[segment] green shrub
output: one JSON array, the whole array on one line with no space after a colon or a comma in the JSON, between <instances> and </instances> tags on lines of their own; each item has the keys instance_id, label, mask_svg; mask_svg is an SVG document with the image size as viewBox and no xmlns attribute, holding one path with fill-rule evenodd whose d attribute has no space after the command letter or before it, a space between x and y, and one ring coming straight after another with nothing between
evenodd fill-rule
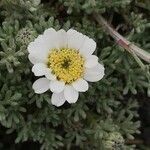
<instances>
[{"instance_id":1,"label":"green shrub","mask_svg":"<svg viewBox=\"0 0 150 150\"><path fill-rule=\"evenodd\" d=\"M93 11L100 13L116 27L120 27L119 32L128 39L144 49L150 49L150 24L148 20L149 7L147 5L147 1L123 0L59 0L44 1L36 0L0 0L0 44L1 42L0 51L0 124L7 129L6 134L17 133L14 142L19 143L31 140L40 143L42 149L50 150L57 149L75 149L75 148L87 150L104 150L108 148L113 150L113 145L111 148L107 145L113 142L119 144L115 144L115 150L128 150L137 149L132 145L128 145L127 141L133 138L139 131L140 124L138 112L138 100L140 100L140 95L150 96L150 76L149 69L150 65L143 61L144 65L144 70L139 65L131 54L116 44L112 39L95 20L92 15ZM65 29L74 28L94 39L97 43L97 55L106 68L105 77L100 81L96 83L92 83L89 90L85 93L81 93L78 101L74 104L66 104L61 107L57 108L51 104L51 93L49 92L39 95L35 94L31 86L36 79L31 71L32 64L28 61L27 45L46 29L52 27L57 30L61 28ZM120 138L110 138L111 135L116 133ZM137 4L142 4L142 8ZM119 142L121 137L121 146ZM4 149L3 144L1 149Z\"/></svg>"}]
</instances>

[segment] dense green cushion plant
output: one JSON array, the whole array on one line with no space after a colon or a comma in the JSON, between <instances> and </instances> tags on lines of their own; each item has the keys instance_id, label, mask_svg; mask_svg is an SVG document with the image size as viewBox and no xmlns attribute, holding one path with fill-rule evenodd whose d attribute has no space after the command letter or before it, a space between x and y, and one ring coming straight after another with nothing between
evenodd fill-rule
<instances>
[{"instance_id":1,"label":"dense green cushion plant","mask_svg":"<svg viewBox=\"0 0 150 150\"><path fill-rule=\"evenodd\" d=\"M128 150L137 149L132 145L128 145L127 141L134 138L135 134L139 133L140 122L138 116L138 95L150 96L150 81L149 64L144 62L144 69L140 67L132 55L116 44L112 39L95 20L93 17L93 11L100 13L116 27L118 28L122 35L144 49L150 49L150 43L149 31L150 24L148 21L148 12L147 1L121 0L108 1L102 0L59 0L53 1L27 0L1 0L0 3L0 57L0 124L7 129L6 134L17 133L14 142L19 143L24 142L29 140L39 142L42 149L50 150L53 149L71 149L76 148L90 150L108 150L121 150L123 149ZM28 59L27 45L46 29L51 27L58 29L62 28L66 30L73 28L85 34L94 39L97 43L97 47L96 54L104 65L106 69L104 78L100 81L96 83L92 83L89 90L85 93L81 93L78 101L74 104L66 104L61 107L57 108L51 104L51 93L49 92L39 95L35 94L32 88L32 84L35 78L31 70L32 66ZM142 3L144 8L139 7L138 3Z\"/></svg>"}]
</instances>

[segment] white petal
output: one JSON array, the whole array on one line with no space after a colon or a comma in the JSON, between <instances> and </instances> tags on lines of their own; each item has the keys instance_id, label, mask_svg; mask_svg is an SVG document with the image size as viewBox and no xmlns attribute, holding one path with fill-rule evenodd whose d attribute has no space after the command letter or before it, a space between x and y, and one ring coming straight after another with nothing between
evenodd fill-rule
<instances>
[{"instance_id":1,"label":"white petal","mask_svg":"<svg viewBox=\"0 0 150 150\"><path fill-rule=\"evenodd\" d=\"M104 77L100 75L100 74L99 75L89 76L91 75L86 75L85 74L84 79L90 82L96 82L102 79Z\"/></svg>"},{"instance_id":2,"label":"white petal","mask_svg":"<svg viewBox=\"0 0 150 150\"><path fill-rule=\"evenodd\" d=\"M29 53L33 54L38 53L44 53L48 51L49 49L47 46L47 44L45 40L46 39L43 35L39 35L35 40L35 41L30 43L28 46L28 48L27 48Z\"/></svg>"},{"instance_id":3,"label":"white petal","mask_svg":"<svg viewBox=\"0 0 150 150\"><path fill-rule=\"evenodd\" d=\"M50 51L51 50L58 47L57 32L52 28L48 28L50 29L45 30L43 35L40 35L34 40L35 41L30 43L27 49L28 49L29 55L29 59L33 64L38 63L45 63L47 59L48 55Z\"/></svg>"},{"instance_id":4,"label":"white petal","mask_svg":"<svg viewBox=\"0 0 150 150\"><path fill-rule=\"evenodd\" d=\"M85 37L82 33L77 32L76 30L71 29L67 31L68 41L68 47L71 48L78 50L80 49L84 41Z\"/></svg>"},{"instance_id":5,"label":"white petal","mask_svg":"<svg viewBox=\"0 0 150 150\"><path fill-rule=\"evenodd\" d=\"M65 86L65 83L62 81L54 80L56 81L51 81L49 87L50 85L50 90L55 93L59 93L63 91Z\"/></svg>"},{"instance_id":6,"label":"white petal","mask_svg":"<svg viewBox=\"0 0 150 150\"><path fill-rule=\"evenodd\" d=\"M41 78L37 80L33 83L32 89L33 88L35 92L36 93L40 94L46 92L49 88L49 80L45 78Z\"/></svg>"},{"instance_id":7,"label":"white petal","mask_svg":"<svg viewBox=\"0 0 150 150\"><path fill-rule=\"evenodd\" d=\"M46 62L46 58L49 56L46 57L46 55L44 55L41 53L36 52L38 53L33 54L35 53L30 53L28 56L29 59L32 64L41 63L45 63Z\"/></svg>"},{"instance_id":8,"label":"white petal","mask_svg":"<svg viewBox=\"0 0 150 150\"><path fill-rule=\"evenodd\" d=\"M47 47L48 47L48 51L49 50L56 48L59 48L58 42L58 38L57 33L53 28L50 28L44 31L44 35L45 39L44 37Z\"/></svg>"},{"instance_id":9,"label":"white petal","mask_svg":"<svg viewBox=\"0 0 150 150\"><path fill-rule=\"evenodd\" d=\"M31 54L30 55L29 53L28 58L32 64L40 63L40 61Z\"/></svg>"},{"instance_id":10,"label":"white petal","mask_svg":"<svg viewBox=\"0 0 150 150\"><path fill-rule=\"evenodd\" d=\"M90 68L91 68L97 65L98 63L98 57L94 55L92 55L88 57L85 62L85 67Z\"/></svg>"},{"instance_id":11,"label":"white petal","mask_svg":"<svg viewBox=\"0 0 150 150\"><path fill-rule=\"evenodd\" d=\"M28 52L31 53L36 51L36 48L35 50L36 43L35 42L31 42L31 44L30 42L27 48Z\"/></svg>"},{"instance_id":12,"label":"white petal","mask_svg":"<svg viewBox=\"0 0 150 150\"><path fill-rule=\"evenodd\" d=\"M51 69L47 68L45 72L45 75L47 79L52 80L56 80L56 76L53 74L52 73Z\"/></svg>"},{"instance_id":13,"label":"white petal","mask_svg":"<svg viewBox=\"0 0 150 150\"><path fill-rule=\"evenodd\" d=\"M66 48L67 46L67 34L65 30L61 29L62 30L57 31L57 39L59 48Z\"/></svg>"},{"instance_id":14,"label":"white petal","mask_svg":"<svg viewBox=\"0 0 150 150\"><path fill-rule=\"evenodd\" d=\"M31 42L28 47L28 52L32 54L36 54L36 53L44 55L44 56L48 54L48 53L51 49L56 48L57 43L58 43L56 39L57 35L56 34L57 32L52 28L48 28L50 29L45 30L43 35L39 35L34 41L35 42ZM38 55L40 56L42 55Z\"/></svg>"},{"instance_id":15,"label":"white petal","mask_svg":"<svg viewBox=\"0 0 150 150\"><path fill-rule=\"evenodd\" d=\"M79 96L79 92L75 90L72 86L68 85L67 85L64 90L64 95L66 100L70 103L75 103L78 99Z\"/></svg>"},{"instance_id":16,"label":"white petal","mask_svg":"<svg viewBox=\"0 0 150 150\"><path fill-rule=\"evenodd\" d=\"M49 28L45 30L44 33L45 36L51 36L51 35L56 33L56 30L53 28Z\"/></svg>"},{"instance_id":17,"label":"white petal","mask_svg":"<svg viewBox=\"0 0 150 150\"><path fill-rule=\"evenodd\" d=\"M84 79L91 82L95 82L101 80L103 78L104 74L104 66L98 63L95 67L91 68L86 68L84 76Z\"/></svg>"},{"instance_id":18,"label":"white petal","mask_svg":"<svg viewBox=\"0 0 150 150\"><path fill-rule=\"evenodd\" d=\"M86 36L86 39L85 39L83 44L81 48L80 49L80 53L86 57L89 57L92 53L93 55L94 50L95 52L96 46L96 42L92 39Z\"/></svg>"},{"instance_id":19,"label":"white petal","mask_svg":"<svg viewBox=\"0 0 150 150\"><path fill-rule=\"evenodd\" d=\"M56 106L58 107L64 104L66 100L65 101L64 93L62 92L60 93L56 93L58 94L54 93L52 94L51 103Z\"/></svg>"},{"instance_id":20,"label":"white petal","mask_svg":"<svg viewBox=\"0 0 150 150\"><path fill-rule=\"evenodd\" d=\"M46 67L46 65L42 63L39 63L35 64L32 68L32 72L33 72L35 76L40 76L45 75Z\"/></svg>"},{"instance_id":21,"label":"white petal","mask_svg":"<svg viewBox=\"0 0 150 150\"><path fill-rule=\"evenodd\" d=\"M88 87L88 82L83 79L79 79L72 84L72 85L75 89L76 90L80 92L84 92L88 90L89 86Z\"/></svg>"}]
</instances>

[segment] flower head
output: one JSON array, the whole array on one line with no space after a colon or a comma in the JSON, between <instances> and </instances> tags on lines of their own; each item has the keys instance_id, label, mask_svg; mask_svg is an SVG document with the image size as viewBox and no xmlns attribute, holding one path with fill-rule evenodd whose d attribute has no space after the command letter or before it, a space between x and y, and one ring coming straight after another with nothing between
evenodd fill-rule
<instances>
[{"instance_id":1,"label":"flower head","mask_svg":"<svg viewBox=\"0 0 150 150\"><path fill-rule=\"evenodd\" d=\"M62 106L66 100L70 103L75 103L79 96L79 92L83 92L87 91L89 87L87 81L94 82L98 81L103 78L104 74L104 66L98 63L98 56L92 55L96 48L96 44L94 40L72 29L68 30L67 32L62 29L58 31L56 31L52 28L49 29L45 30L44 34L37 37L34 42L31 42L28 47L29 55L29 59L34 65L32 69L33 73L37 76L46 76L39 79L34 82L33 86L34 92L40 94L46 92L49 88L53 92L51 101L53 105L58 106Z\"/></svg>"},{"instance_id":2,"label":"flower head","mask_svg":"<svg viewBox=\"0 0 150 150\"><path fill-rule=\"evenodd\" d=\"M104 143L103 143L106 150L121 150L124 144L124 139L120 133L118 132L111 132L110 135L109 133L107 138L106 138Z\"/></svg>"},{"instance_id":3,"label":"flower head","mask_svg":"<svg viewBox=\"0 0 150 150\"><path fill-rule=\"evenodd\" d=\"M22 29L18 32L18 33L16 37L16 41L21 44L23 45L27 45L32 41L35 39L36 33L36 32L28 28L24 28Z\"/></svg>"}]
</instances>

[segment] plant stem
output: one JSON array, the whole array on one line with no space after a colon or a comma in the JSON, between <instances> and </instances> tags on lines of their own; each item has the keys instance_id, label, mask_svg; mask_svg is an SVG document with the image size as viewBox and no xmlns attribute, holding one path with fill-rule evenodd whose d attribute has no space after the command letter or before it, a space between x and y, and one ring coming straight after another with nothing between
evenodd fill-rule
<instances>
[{"instance_id":1,"label":"plant stem","mask_svg":"<svg viewBox=\"0 0 150 150\"><path fill-rule=\"evenodd\" d=\"M138 47L129 41L121 35L114 29L113 30L113 26L112 28L103 17L97 13L94 12L93 15L95 19L99 24L103 26L106 31L114 38L118 45L119 45L125 49L132 54L134 53L139 57L149 63L150 63L150 53Z\"/></svg>"}]
</instances>

